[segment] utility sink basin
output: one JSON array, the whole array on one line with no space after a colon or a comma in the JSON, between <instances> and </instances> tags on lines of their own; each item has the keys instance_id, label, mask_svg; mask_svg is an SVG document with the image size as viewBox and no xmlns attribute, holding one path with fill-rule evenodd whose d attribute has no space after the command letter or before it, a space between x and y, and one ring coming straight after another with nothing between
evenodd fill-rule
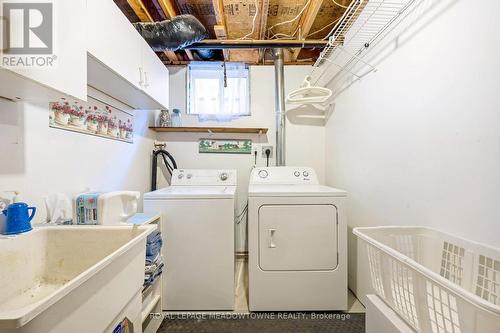
<instances>
[{"instance_id":1,"label":"utility sink basin","mask_svg":"<svg viewBox=\"0 0 500 333\"><path fill-rule=\"evenodd\" d=\"M0 332L106 332L112 328L113 320L121 320L118 316L140 291L143 283L144 273L145 244L147 236L156 226L50 226L34 228L31 232L11 237L0 238ZM137 318L126 318L132 321Z\"/></svg>"}]
</instances>

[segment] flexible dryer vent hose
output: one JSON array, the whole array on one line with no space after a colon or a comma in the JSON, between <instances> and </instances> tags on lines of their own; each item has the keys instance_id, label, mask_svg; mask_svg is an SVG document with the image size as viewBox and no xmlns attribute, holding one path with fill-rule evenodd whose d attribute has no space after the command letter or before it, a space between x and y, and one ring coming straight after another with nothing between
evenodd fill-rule
<instances>
[{"instance_id":1,"label":"flexible dryer vent hose","mask_svg":"<svg viewBox=\"0 0 500 333\"><path fill-rule=\"evenodd\" d=\"M140 34L144 38L154 51L158 52L167 51L175 51L200 41L208 37L208 32L201 22L195 17L191 15L179 15L170 20L166 20L159 22L137 23L132 24Z\"/></svg>"}]
</instances>

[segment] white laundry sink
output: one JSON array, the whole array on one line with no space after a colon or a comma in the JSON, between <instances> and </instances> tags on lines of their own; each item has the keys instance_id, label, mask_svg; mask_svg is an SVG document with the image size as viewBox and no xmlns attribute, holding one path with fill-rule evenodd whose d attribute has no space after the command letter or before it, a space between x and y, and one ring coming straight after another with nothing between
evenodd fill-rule
<instances>
[{"instance_id":1,"label":"white laundry sink","mask_svg":"<svg viewBox=\"0 0 500 333\"><path fill-rule=\"evenodd\" d=\"M156 226L51 226L34 228L31 232L11 237L0 238L0 332L106 332L124 309L138 293L142 287L144 274L145 244L147 236ZM132 321L137 318L127 318Z\"/></svg>"}]
</instances>

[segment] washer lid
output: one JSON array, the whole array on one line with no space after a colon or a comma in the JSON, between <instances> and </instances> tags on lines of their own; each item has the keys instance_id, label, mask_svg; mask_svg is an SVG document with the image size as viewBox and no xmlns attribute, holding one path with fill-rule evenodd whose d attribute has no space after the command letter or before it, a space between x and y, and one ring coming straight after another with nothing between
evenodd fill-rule
<instances>
[{"instance_id":1,"label":"washer lid","mask_svg":"<svg viewBox=\"0 0 500 333\"><path fill-rule=\"evenodd\" d=\"M296 197L302 197L306 196L313 197L343 197L347 196L347 192L343 190L321 185L249 185L249 197L269 197L273 196Z\"/></svg>"},{"instance_id":2,"label":"washer lid","mask_svg":"<svg viewBox=\"0 0 500 333\"><path fill-rule=\"evenodd\" d=\"M230 199L234 198L236 190L236 186L171 186L144 194L144 200L176 199Z\"/></svg>"}]
</instances>

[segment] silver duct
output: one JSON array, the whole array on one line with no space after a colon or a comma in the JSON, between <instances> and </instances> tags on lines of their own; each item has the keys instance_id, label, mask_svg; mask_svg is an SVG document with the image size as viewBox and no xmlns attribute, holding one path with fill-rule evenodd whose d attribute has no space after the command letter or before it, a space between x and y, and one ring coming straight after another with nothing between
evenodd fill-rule
<instances>
[{"instance_id":1,"label":"silver duct","mask_svg":"<svg viewBox=\"0 0 500 333\"><path fill-rule=\"evenodd\" d=\"M274 49L275 80L275 94L276 128L276 166L286 166L285 154L286 144L285 145L286 137L285 99L284 84L284 64L283 49Z\"/></svg>"}]
</instances>

